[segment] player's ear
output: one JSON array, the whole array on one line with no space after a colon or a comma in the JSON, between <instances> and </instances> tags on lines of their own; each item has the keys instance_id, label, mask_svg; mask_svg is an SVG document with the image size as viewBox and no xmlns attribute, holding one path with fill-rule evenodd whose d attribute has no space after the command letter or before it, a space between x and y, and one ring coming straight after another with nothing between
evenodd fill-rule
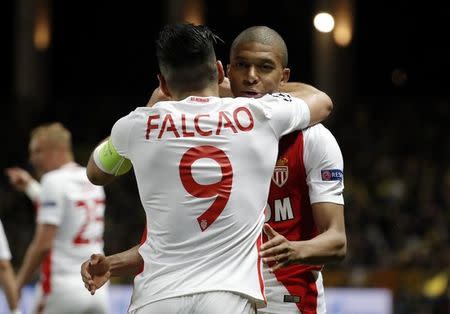
<instances>
[{"instance_id":1,"label":"player's ear","mask_svg":"<svg viewBox=\"0 0 450 314\"><path fill-rule=\"evenodd\" d=\"M220 60L218 60L216 61L218 73L218 84L221 84L223 82L225 75L223 66Z\"/></svg>"},{"instance_id":2,"label":"player's ear","mask_svg":"<svg viewBox=\"0 0 450 314\"><path fill-rule=\"evenodd\" d=\"M172 96L167 86L166 80L162 74L159 74L157 75L159 83L159 87L161 91L165 96L170 98Z\"/></svg>"},{"instance_id":3,"label":"player's ear","mask_svg":"<svg viewBox=\"0 0 450 314\"><path fill-rule=\"evenodd\" d=\"M284 68L282 74L282 78L281 82L285 83L289 81L290 73L290 69L288 68Z\"/></svg>"}]
</instances>

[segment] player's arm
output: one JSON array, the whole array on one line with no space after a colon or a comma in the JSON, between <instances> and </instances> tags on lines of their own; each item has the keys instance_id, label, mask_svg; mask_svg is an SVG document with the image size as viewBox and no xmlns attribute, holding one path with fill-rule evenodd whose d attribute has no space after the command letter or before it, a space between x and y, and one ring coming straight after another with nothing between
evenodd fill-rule
<instances>
[{"instance_id":1,"label":"player's arm","mask_svg":"<svg viewBox=\"0 0 450 314\"><path fill-rule=\"evenodd\" d=\"M295 97L300 98L306 102L310 110L310 125L316 124L322 121L327 118L330 114L333 108L333 103L330 97L325 93L321 91L310 85L302 83L296 82L288 82L280 85L280 91L291 95Z\"/></svg>"},{"instance_id":2,"label":"player's arm","mask_svg":"<svg viewBox=\"0 0 450 314\"><path fill-rule=\"evenodd\" d=\"M344 218L344 206L339 204L325 202L312 204L312 208L314 221L319 232L319 235L310 240L302 241L301 258L306 264L322 264L341 261L346 256L346 236Z\"/></svg>"},{"instance_id":3,"label":"player's arm","mask_svg":"<svg viewBox=\"0 0 450 314\"><path fill-rule=\"evenodd\" d=\"M37 202L41 191L41 187L39 183L25 170L21 168L17 167L13 167L5 169L5 174L8 176L10 184L17 190L26 194L33 202Z\"/></svg>"},{"instance_id":4,"label":"player's arm","mask_svg":"<svg viewBox=\"0 0 450 314\"><path fill-rule=\"evenodd\" d=\"M101 169L100 168L97 164L95 160L95 155L97 154L98 155L100 150L102 149L102 145L106 145L105 144L109 138L107 138L107 139L101 142L95 149L91 155L88 161L88 163L86 169L86 174L90 182L96 185L106 185L111 182L115 180L116 176L112 174L107 173Z\"/></svg>"},{"instance_id":5,"label":"player's arm","mask_svg":"<svg viewBox=\"0 0 450 314\"><path fill-rule=\"evenodd\" d=\"M35 233L32 241L27 250L22 264L18 272L17 279L17 283L19 291L26 283L30 281L41 263L48 254L52 248L54 239L58 229L58 226L51 224L43 224L39 223L37 225Z\"/></svg>"},{"instance_id":6,"label":"player's arm","mask_svg":"<svg viewBox=\"0 0 450 314\"><path fill-rule=\"evenodd\" d=\"M10 260L0 260L0 284L4 291L11 312L17 311L18 301L19 298L17 284L13 269Z\"/></svg>"},{"instance_id":7,"label":"player's arm","mask_svg":"<svg viewBox=\"0 0 450 314\"><path fill-rule=\"evenodd\" d=\"M108 138L101 142L95 149L91 155L87 167L87 177L94 185L105 185L112 182L119 176L127 172L131 169L132 165L130 161L124 157L120 156L113 144L111 138Z\"/></svg>"},{"instance_id":8,"label":"player's arm","mask_svg":"<svg viewBox=\"0 0 450 314\"><path fill-rule=\"evenodd\" d=\"M87 290L93 295L97 289L101 288L111 277L132 275L136 275L143 268L143 260L138 251L140 245L137 245L130 249L110 256L106 256L99 254L93 254L90 259L84 262L81 266L81 276Z\"/></svg>"},{"instance_id":9,"label":"player's arm","mask_svg":"<svg viewBox=\"0 0 450 314\"><path fill-rule=\"evenodd\" d=\"M309 240L301 241L289 241L282 235L278 233L268 224L264 224L264 231L270 240L261 246L261 252L265 262L277 262L271 269L273 271L291 264L302 264L319 265L342 260L346 254L346 239L343 209L342 205L331 203L317 203L312 205L315 223L319 231L319 235Z\"/></svg>"}]
</instances>

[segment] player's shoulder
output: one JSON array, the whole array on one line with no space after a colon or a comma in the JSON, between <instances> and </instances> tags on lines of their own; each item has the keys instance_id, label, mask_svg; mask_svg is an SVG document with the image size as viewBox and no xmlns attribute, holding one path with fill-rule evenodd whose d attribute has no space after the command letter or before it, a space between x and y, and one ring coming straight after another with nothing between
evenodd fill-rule
<instances>
[{"instance_id":1,"label":"player's shoulder","mask_svg":"<svg viewBox=\"0 0 450 314\"><path fill-rule=\"evenodd\" d=\"M44 182L60 182L62 185L68 179L66 178L76 175L84 174L84 176L86 172L86 168L74 162L71 162L64 165L59 168L52 170L48 172L43 175L41 181Z\"/></svg>"},{"instance_id":2,"label":"player's shoulder","mask_svg":"<svg viewBox=\"0 0 450 314\"><path fill-rule=\"evenodd\" d=\"M59 169L52 170L44 174L41 179L41 183L44 184L63 184L64 182L65 174L64 176L64 172L61 168L57 168Z\"/></svg>"},{"instance_id":3,"label":"player's shoulder","mask_svg":"<svg viewBox=\"0 0 450 314\"><path fill-rule=\"evenodd\" d=\"M127 114L117 119L114 124L112 129L116 132L119 130L123 132L125 130L130 130L136 121L140 121L148 119L148 116L152 113L149 113L155 110L153 107L136 107L136 108Z\"/></svg>"},{"instance_id":4,"label":"player's shoulder","mask_svg":"<svg viewBox=\"0 0 450 314\"><path fill-rule=\"evenodd\" d=\"M148 118L149 113L150 113L157 110L158 106L157 108L156 103L154 106L150 107L143 106L137 107L133 110L117 119L116 123L114 124L122 123L126 121L130 121L135 120L141 118Z\"/></svg>"},{"instance_id":5,"label":"player's shoulder","mask_svg":"<svg viewBox=\"0 0 450 314\"><path fill-rule=\"evenodd\" d=\"M303 130L304 135L310 137L330 137L334 138L334 136L329 129L322 124L321 123L317 123L317 124L310 126L307 128Z\"/></svg>"},{"instance_id":6,"label":"player's shoulder","mask_svg":"<svg viewBox=\"0 0 450 314\"><path fill-rule=\"evenodd\" d=\"M149 112L155 111L158 107L157 105L160 103L158 103L151 107L149 107L143 106L137 107L126 115L125 115L120 119L131 119L141 117L145 117L147 116Z\"/></svg>"},{"instance_id":7,"label":"player's shoulder","mask_svg":"<svg viewBox=\"0 0 450 314\"><path fill-rule=\"evenodd\" d=\"M335 137L329 129L322 124L318 123L303 130L305 144L307 145L309 143L315 146L319 145L323 145L331 143L336 143L337 145L337 141Z\"/></svg>"}]
</instances>

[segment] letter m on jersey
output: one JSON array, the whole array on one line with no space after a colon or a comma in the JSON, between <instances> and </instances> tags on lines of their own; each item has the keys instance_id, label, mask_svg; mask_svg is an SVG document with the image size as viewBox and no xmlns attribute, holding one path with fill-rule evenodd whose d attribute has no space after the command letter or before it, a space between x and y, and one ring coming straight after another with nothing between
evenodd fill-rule
<instances>
[{"instance_id":1,"label":"letter m on jersey","mask_svg":"<svg viewBox=\"0 0 450 314\"><path fill-rule=\"evenodd\" d=\"M291 204L290 199L291 198L287 197L283 199L279 199L275 200L274 204L275 222L289 220L294 218L294 217Z\"/></svg>"}]
</instances>

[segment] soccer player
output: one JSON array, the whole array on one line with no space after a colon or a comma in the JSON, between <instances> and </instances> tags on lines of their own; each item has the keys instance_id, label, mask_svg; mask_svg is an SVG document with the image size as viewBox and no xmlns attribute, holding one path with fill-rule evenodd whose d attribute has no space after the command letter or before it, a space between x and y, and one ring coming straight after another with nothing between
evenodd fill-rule
<instances>
[{"instance_id":1,"label":"soccer player","mask_svg":"<svg viewBox=\"0 0 450 314\"><path fill-rule=\"evenodd\" d=\"M11 254L6 235L5 234L2 222L0 220L0 286L2 287L11 312L13 314L19 314L18 303L19 295L17 289L17 285L15 275L10 261L11 259Z\"/></svg>"},{"instance_id":2,"label":"soccer player","mask_svg":"<svg viewBox=\"0 0 450 314\"><path fill-rule=\"evenodd\" d=\"M6 173L10 178L10 182L18 189L26 192L38 205L36 230L32 241L27 250L17 276L18 290L31 280L36 271L40 266L40 283L37 287L35 303L32 313L108 313L107 289L92 298L79 281L79 265L93 252L103 253L103 241L105 198L104 189L90 183L86 175L86 169L74 162L71 144L71 133L59 122L36 127L32 132L29 147L30 159L38 177L42 176L39 185L25 170L18 168L7 169Z\"/></svg>"},{"instance_id":3,"label":"soccer player","mask_svg":"<svg viewBox=\"0 0 450 314\"><path fill-rule=\"evenodd\" d=\"M329 114L333 103L323 92L313 101L307 104L302 100L285 94L266 95L260 99L238 98L219 98L219 86L225 75L220 62L216 60L213 44L218 38L207 27L188 24L167 25L162 31L157 42L157 54L160 70L160 90L173 100L158 103L152 107L141 107L116 122L108 140L103 142L94 150L88 165L88 176L95 184L106 184L128 168L126 159L131 160L137 180L140 197L147 216L147 238L138 250L144 261L143 272L135 277L130 313L194 312L199 313L254 313L256 307L265 306L265 301L259 254L265 206L271 178L276 159L278 140L283 135L318 122ZM87 284L91 290L93 283L88 280Z\"/></svg>"},{"instance_id":4,"label":"soccer player","mask_svg":"<svg viewBox=\"0 0 450 314\"><path fill-rule=\"evenodd\" d=\"M277 160L270 188L266 217L264 244L261 248L261 255L265 260L264 277L266 287L267 307L259 310L260 313L326 313L321 271L322 264L339 261L344 258L346 251L346 239L343 206L343 158L339 147L333 135L320 123L306 129L286 135L280 140ZM290 71L287 67L288 53L284 40L276 31L264 26L249 27L236 37L232 44L228 69L228 75L232 92L235 96L256 97L277 91L308 91L300 83L287 83Z\"/></svg>"},{"instance_id":5,"label":"soccer player","mask_svg":"<svg viewBox=\"0 0 450 314\"><path fill-rule=\"evenodd\" d=\"M297 313L308 310L319 313L325 313L323 287L320 270L320 264L341 260L346 254L346 241L343 210L343 164L341 152L332 134L322 125L316 125L301 132L288 135L281 140L279 156L272 180L266 216L266 220L273 230L266 226L267 232L282 245L281 250L287 250L291 245L301 249L303 256L296 257L274 264L268 260L275 274L269 273L270 267L264 267L268 307L259 311L269 313ZM316 94L310 86L299 83L287 83L290 72L287 66L288 57L286 45L280 35L270 28L260 26L249 28L240 34L233 43L231 54L231 64L227 71L235 94L246 97L258 97L279 90L292 93L306 99L315 98ZM82 267L82 274L85 281L91 280L98 289L112 275L130 274L126 269L134 270L139 268L137 264L141 261L136 246L128 251L107 257L93 256L91 264L103 266L98 269L90 269L87 261ZM272 251L273 259L280 258L276 252ZM106 274L101 272L102 268L112 270ZM278 269L289 264L296 264L280 270ZM318 157L322 160L320 164L314 159ZM162 97L154 93L155 99ZM227 93L229 89L225 88L222 92ZM271 246L275 242L270 242L267 247Z\"/></svg>"}]
</instances>

